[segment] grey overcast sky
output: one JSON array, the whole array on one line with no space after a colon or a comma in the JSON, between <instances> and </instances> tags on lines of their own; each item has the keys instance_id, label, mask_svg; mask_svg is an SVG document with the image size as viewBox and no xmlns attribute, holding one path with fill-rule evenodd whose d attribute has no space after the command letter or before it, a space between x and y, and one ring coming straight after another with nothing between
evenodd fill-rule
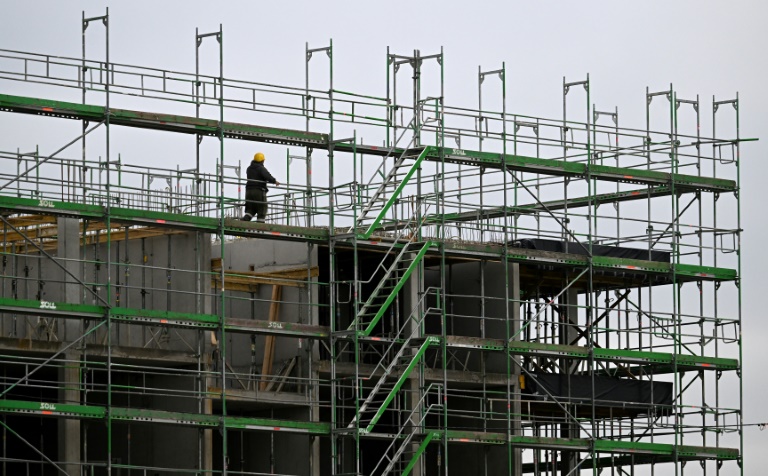
<instances>
[{"instance_id":1,"label":"grey overcast sky","mask_svg":"<svg viewBox=\"0 0 768 476\"><path fill-rule=\"evenodd\" d=\"M227 77L303 87L303 45L324 46L332 37L335 51L335 88L380 96L385 95L385 49L407 54L417 48L427 55L445 48L446 103L476 108L478 65L492 70L507 62L507 110L517 113L554 118L562 117L561 83L563 76L576 81L590 74L593 101L599 109L619 108L622 126L645 128L644 89L664 90L672 83L680 98L700 97L703 103L703 133L710 134L711 96L726 100L739 92L741 101L741 136L761 138L742 147L743 301L745 422L768 422L766 355L768 324L762 304L768 226L765 209L768 172L768 89L765 84L768 71L768 3L761 1L576 1L517 2L401 1L375 2L353 1L123 1L0 1L0 48L79 58L81 10L88 16L101 15L109 3L111 20L111 61L181 71L194 71L194 28L206 33L224 25L224 70ZM29 150L39 144L43 153L51 152L77 135L78 126L54 126L41 133L15 114L0 113L0 150ZM123 142L115 152L175 166L193 149ZM768 433L749 426L745 431L746 474L763 474L768 458ZM89 31L89 52L103 53L101 27ZM214 49L202 50L204 72L215 73ZM21 85L0 81L0 93L21 92ZM323 74L325 64L312 65L318 78ZM75 91L67 99L80 100Z\"/></svg>"}]
</instances>

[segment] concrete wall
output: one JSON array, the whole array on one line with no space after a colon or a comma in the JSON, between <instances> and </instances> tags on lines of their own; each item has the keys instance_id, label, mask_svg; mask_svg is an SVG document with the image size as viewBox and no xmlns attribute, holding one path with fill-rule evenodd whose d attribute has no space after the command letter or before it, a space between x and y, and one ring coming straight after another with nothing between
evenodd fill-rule
<instances>
[{"instance_id":1,"label":"concrete wall","mask_svg":"<svg viewBox=\"0 0 768 476\"><path fill-rule=\"evenodd\" d=\"M506 287L503 264L493 262L473 262L452 264L447 276L449 293L447 331L449 335L472 337L481 337L497 339L504 339L507 334L506 326L507 312L509 317L509 332L512 336L519 327L519 308L512 301L515 295L515 264L508 264L509 282L509 291L505 293ZM487 353L486 358L486 372L507 373L507 362L504 356L498 353ZM466 352L459 351L454 354L459 362L467 362L468 370L481 371L480 352L470 352L468 361ZM425 273L426 286L439 286L439 272ZM505 299L510 300L509 309L505 308ZM457 363L450 368L462 369ZM484 282L481 287L481 272Z\"/></svg>"},{"instance_id":2,"label":"concrete wall","mask_svg":"<svg viewBox=\"0 0 768 476\"><path fill-rule=\"evenodd\" d=\"M269 433L241 432L230 431L228 436L230 464L228 468L232 471L243 471L264 474L310 475L310 437L306 435L273 432ZM273 418L292 420L307 420L306 411L291 409L276 409L272 411L264 411L251 415L256 417ZM220 450L221 440L217 437L214 442L214 468L220 468Z\"/></svg>"},{"instance_id":3,"label":"concrete wall","mask_svg":"<svg viewBox=\"0 0 768 476\"><path fill-rule=\"evenodd\" d=\"M112 306L146 309L172 310L179 312L210 312L211 304L210 275L195 273L195 269L210 270L210 234L184 233L114 242L110 246ZM37 253L9 257L0 280L0 294L5 297L51 301L103 305L96 295L106 300L107 268L107 244L79 246L79 221L74 219L59 218L58 250L49 253L81 281L87 284L87 289L48 258ZM184 342L193 343L196 337L196 331L150 328L115 323L113 327L112 345L156 348L168 350L188 351L193 350ZM62 319L42 320L36 317L20 316L15 319L6 314L2 320L2 335L44 340L71 341L80 337L85 330L81 321ZM99 344L105 342L104 331L97 331L85 342ZM193 295L198 289L208 294L197 299Z\"/></svg>"},{"instance_id":4,"label":"concrete wall","mask_svg":"<svg viewBox=\"0 0 768 476\"><path fill-rule=\"evenodd\" d=\"M518 265L507 264L508 282L505 276L504 264L492 262L471 262L451 265L446 276L449 295L446 326L448 335L502 339L514 335L520 325L519 304L515 304L515 299L519 299L519 280ZM448 473L457 475L470 474L508 474L509 457L506 447L490 447L479 445L454 444L449 447ZM449 416L448 427L506 433L507 421L503 419L482 421L479 417L484 404L488 410L489 402L480 400L479 388L470 391L460 385L448 385L448 397L449 415L477 415L473 418ZM448 364L449 370L465 370L506 375L510 363L502 352L484 353L476 351L454 350ZM437 474L438 468L434 462L437 458L435 448L430 448L426 454L427 474ZM440 286L440 272L434 271L425 273L425 286ZM521 458L519 450L513 450L513 474L519 474ZM496 398L504 398L506 387L488 388L493 391ZM511 375L518 373L516 366L512 362ZM519 393L513 380L512 393ZM519 405L513 403L512 411L516 412ZM436 332L434 328L427 327L429 332ZM513 434L518 430L513 422Z\"/></svg>"},{"instance_id":5,"label":"concrete wall","mask_svg":"<svg viewBox=\"0 0 768 476\"><path fill-rule=\"evenodd\" d=\"M225 272L247 271L268 272L282 269L304 267L317 265L317 252L315 248L302 243L255 239L229 241L225 243L224 258ZM318 289L317 285L296 287L282 286L277 320L283 323L317 324L317 315ZM228 291L225 306L225 316L244 319L268 320L272 299L273 285L261 284L255 293ZM297 371L303 377L307 377L307 360L312 342L291 337L275 337L274 373L279 371L281 364L295 356L301 357ZM227 349L230 365L238 372L248 372L252 362L251 347L251 336L243 334L228 334ZM266 337L258 334L255 338L255 357L259 373L264 355L264 345ZM212 248L212 258L221 257L221 244L215 244Z\"/></svg>"},{"instance_id":6,"label":"concrete wall","mask_svg":"<svg viewBox=\"0 0 768 476\"><path fill-rule=\"evenodd\" d=\"M192 470L199 468L198 452L199 444L199 432L197 428L172 425L113 421L112 454L113 463L177 468ZM113 396L113 404L122 407L143 408L194 413L198 412L196 400L181 397L177 394L190 391L191 380L173 376L151 375L144 376L119 373L113 374L113 383L118 386L139 385L162 390L150 391L139 395L116 392ZM107 435L105 425L100 423L84 423L83 438L87 446L87 460L94 462L105 462L107 452L106 445ZM89 404L106 404L104 395L94 395L89 397ZM115 469L112 474L121 474L119 469ZM103 469L96 474L104 474Z\"/></svg>"}]
</instances>

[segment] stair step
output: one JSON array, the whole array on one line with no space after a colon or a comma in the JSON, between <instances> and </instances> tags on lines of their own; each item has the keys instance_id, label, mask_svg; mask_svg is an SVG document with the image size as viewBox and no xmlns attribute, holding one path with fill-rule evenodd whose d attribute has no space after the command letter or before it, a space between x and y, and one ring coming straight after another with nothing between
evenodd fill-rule
<instances>
[{"instance_id":1,"label":"stair step","mask_svg":"<svg viewBox=\"0 0 768 476\"><path fill-rule=\"evenodd\" d=\"M397 282L393 282L395 283L386 283L382 286L377 288L376 289L380 291L383 290L387 289L390 290L395 288L397 284Z\"/></svg>"},{"instance_id":2,"label":"stair step","mask_svg":"<svg viewBox=\"0 0 768 476\"><path fill-rule=\"evenodd\" d=\"M378 288L380 292L379 294L381 294L381 291L390 291L396 288L398 286L394 285L392 286L386 286L379 288ZM378 295L377 297L379 297Z\"/></svg>"}]
</instances>

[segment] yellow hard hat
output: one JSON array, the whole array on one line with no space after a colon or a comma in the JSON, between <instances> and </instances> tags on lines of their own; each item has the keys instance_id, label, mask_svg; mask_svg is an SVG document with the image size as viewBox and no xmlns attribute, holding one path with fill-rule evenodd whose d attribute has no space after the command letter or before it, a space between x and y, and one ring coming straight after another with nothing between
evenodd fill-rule
<instances>
[{"instance_id":1,"label":"yellow hard hat","mask_svg":"<svg viewBox=\"0 0 768 476\"><path fill-rule=\"evenodd\" d=\"M265 161L265 157L263 153L262 152L258 152L254 155L253 160L253 161L258 162L263 162Z\"/></svg>"}]
</instances>

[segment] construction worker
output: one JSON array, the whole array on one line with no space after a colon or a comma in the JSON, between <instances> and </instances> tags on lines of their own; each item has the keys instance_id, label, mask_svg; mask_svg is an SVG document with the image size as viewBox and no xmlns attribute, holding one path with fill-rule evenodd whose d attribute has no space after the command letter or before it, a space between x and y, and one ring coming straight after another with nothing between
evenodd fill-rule
<instances>
[{"instance_id":1,"label":"construction worker","mask_svg":"<svg viewBox=\"0 0 768 476\"><path fill-rule=\"evenodd\" d=\"M267 212L267 182L279 186L280 184L269 172L264 165L265 157L263 153L257 152L247 170L247 179L245 197L246 201L245 210L245 214L241 220L250 221L255 214L257 217L257 222L264 223Z\"/></svg>"}]
</instances>

